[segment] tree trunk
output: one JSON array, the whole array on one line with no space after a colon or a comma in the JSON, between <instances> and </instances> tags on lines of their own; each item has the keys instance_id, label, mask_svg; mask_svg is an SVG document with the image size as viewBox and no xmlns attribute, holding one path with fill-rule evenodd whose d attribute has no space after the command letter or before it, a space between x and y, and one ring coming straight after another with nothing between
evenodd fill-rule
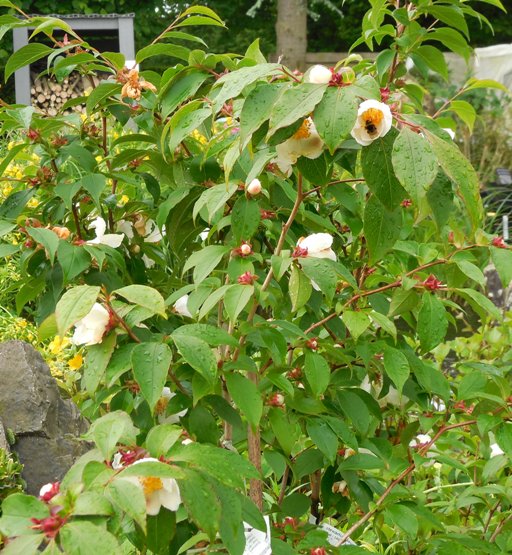
<instances>
[{"instance_id":1,"label":"tree trunk","mask_svg":"<svg viewBox=\"0 0 512 555\"><path fill-rule=\"evenodd\" d=\"M302 71L305 69L305 60L307 48L307 0L278 0L278 12L276 25L277 47L277 55L283 57L282 62L292 70L298 69Z\"/></svg>"}]
</instances>

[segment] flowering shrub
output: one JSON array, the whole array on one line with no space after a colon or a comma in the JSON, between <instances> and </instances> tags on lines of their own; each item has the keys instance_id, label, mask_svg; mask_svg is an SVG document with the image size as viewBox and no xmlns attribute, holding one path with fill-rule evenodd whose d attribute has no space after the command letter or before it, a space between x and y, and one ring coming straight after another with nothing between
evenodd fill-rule
<instances>
[{"instance_id":1,"label":"flowering shrub","mask_svg":"<svg viewBox=\"0 0 512 555\"><path fill-rule=\"evenodd\" d=\"M241 553L503 553L512 541L506 467L512 448L509 400L512 393L506 369L475 365L461 367L456 379L444 373L433 352L448 333L458 334L457 315L470 305L485 322L500 323L502 315L478 289L485 282L481 268L491 259L504 282L511 282L512 252L503 241L480 230L482 211L477 174L447 132L446 112L463 109L456 98L445 103L440 121L422 113L423 90L405 77L405 59L446 77L441 45L468 56L465 16L479 17L467 3L455 0L448 5L438 2L374 2L363 22L363 42L391 41L374 63L352 56L332 68L314 68L301 77L279 63L267 63L254 43L243 56L206 53L201 40L186 32L189 25L224 25L210 8L189 7L157 39L137 53L137 64L157 54L180 60L161 75L126 66L122 54L98 52L57 19L4 16L4 26L30 25L53 40L54 47L33 43L13 54L5 74L47 55L49 71L61 80L72 71L109 74L85 99L87 118L65 113L49 120L28 107L2 106L3 132L25 134L23 143L11 149L1 164L4 168L26 155L40 157L39 167L16 181L0 209L1 231L22 235L23 249L4 243L8 255L18 257L24 292L18 308L31 307L41 337L69 340L84 350L80 386L81 411L92 423L86 438L96 446L73 466L60 484L46 486L38 499L18 493L5 499L0 527L10 553L36 553L40 546L69 553L180 553L188 549ZM470 79L464 90L500 85Z\"/></svg>"}]
</instances>

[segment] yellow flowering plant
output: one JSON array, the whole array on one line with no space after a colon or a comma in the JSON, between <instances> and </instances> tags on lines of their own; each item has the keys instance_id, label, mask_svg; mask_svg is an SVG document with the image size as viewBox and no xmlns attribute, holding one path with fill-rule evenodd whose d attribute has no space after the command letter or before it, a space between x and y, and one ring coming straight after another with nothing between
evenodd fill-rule
<instances>
[{"instance_id":1,"label":"yellow flowering plant","mask_svg":"<svg viewBox=\"0 0 512 555\"><path fill-rule=\"evenodd\" d=\"M406 60L446 77L443 47L469 57L465 17L480 17L468 1L371 1L359 43L385 45L374 63L352 55L332 68L318 68L302 76L279 62L267 62L255 43L241 56L211 53L188 29L196 24L223 27L221 19L208 7L190 6L161 35L137 53L136 63L165 54L175 61L162 75L126 67L123 56L96 51L61 20L33 19L8 1L0 2L20 15L8 25L35 26L34 37L43 32L53 44L28 45L14 54L6 66L6 76L25 64L48 56L50 73L59 79L73 71L105 75L81 100L88 116L63 112L49 119L28 107L0 109L2 128L24 138L0 163L5 167L34 152L40 159L0 206L0 232L17 236L18 245L2 243L3 254L17 259L24 293L16 303L20 312L27 308L55 357L73 343L66 360L78 377L76 398L91 427L84 437L95 445L58 484L49 484L37 499L18 493L5 499L0 527L10 550L76 552L81 547L97 555L128 552L181 553L189 549L208 552L289 554L506 552L512 540L506 464L512 454L510 398L512 389L507 370L484 363L461 366L455 376L441 366L433 351L451 334L460 334L457 315L470 307L485 322L500 323L503 314L482 294L483 268L491 260L505 283L512 281L512 252L503 239L482 232L482 206L477 175L446 129L447 119L467 116L472 108L457 99L461 92L500 84L471 79L432 117L423 111L422 90L406 74ZM64 30L71 38L65 44L53 37L51 29ZM452 489L465 493L460 501L450 497Z\"/></svg>"}]
</instances>

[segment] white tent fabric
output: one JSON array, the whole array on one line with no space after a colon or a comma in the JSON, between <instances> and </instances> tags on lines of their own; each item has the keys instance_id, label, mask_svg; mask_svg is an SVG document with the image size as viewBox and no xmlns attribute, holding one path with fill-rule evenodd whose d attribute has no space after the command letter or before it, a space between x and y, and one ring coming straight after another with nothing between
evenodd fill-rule
<instances>
[{"instance_id":1,"label":"white tent fabric","mask_svg":"<svg viewBox=\"0 0 512 555\"><path fill-rule=\"evenodd\" d=\"M493 79L503 84L512 90L512 44L501 44L497 45L475 49L474 70L474 76L479 79Z\"/></svg>"}]
</instances>

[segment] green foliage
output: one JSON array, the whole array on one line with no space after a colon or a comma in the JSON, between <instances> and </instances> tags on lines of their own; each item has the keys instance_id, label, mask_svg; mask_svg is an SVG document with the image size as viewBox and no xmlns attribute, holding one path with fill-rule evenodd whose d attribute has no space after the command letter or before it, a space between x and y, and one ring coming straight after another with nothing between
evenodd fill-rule
<instances>
[{"instance_id":1,"label":"green foliage","mask_svg":"<svg viewBox=\"0 0 512 555\"><path fill-rule=\"evenodd\" d=\"M504 280L510 279L510 248L481 230L483 213L476 171L444 129L443 111L450 110L471 130L474 114L459 96L494 83L469 80L433 118L423 112L417 85L405 78L404 61L416 51L432 71L445 76L442 47L467 55L465 16L477 17L463 2L414 4L405 9L387 1L373 2L363 21L365 45L388 47L375 64L354 57L339 63L329 83L309 83L278 63L267 63L255 42L244 56L208 53L198 38L185 32L191 25L221 30L223 21L207 7L187 7L154 42L138 51L139 61L167 54L180 61L162 72L123 70L117 57L95 51L77 37L79 51L56 44L47 70L61 79L76 66L83 75L106 74L86 99L87 116L70 113L46 119L29 108L4 106L0 111L3 129L18 141L4 155L6 192L0 208L3 256L16 263L22 284L14 305L39 325L39 334L61 345L71 332L85 359L75 397L92 424L85 438L95 446L70 469L54 498L42 500L15 493L4 502L0 533L14 539L10 545L35 553L44 539L52 549L78 554L88 541L97 553L125 551L181 552L195 548L241 555L246 541L242 522L265 531L264 514L272 520L269 542L274 553L362 553L371 549L391 553L478 552L505 553L511 537L506 525L510 506L505 468L510 452L508 366L464 360L452 376L437 359L447 336L461 334L460 316L469 305L485 325L500 330L501 313L480 291L484 281L482 269L492 259ZM8 72L28 63L35 53L27 50L10 59ZM48 31L59 22L38 20ZM361 545L340 545L352 535ZM423 28L432 16L441 22Z\"/></svg>"}]
</instances>

